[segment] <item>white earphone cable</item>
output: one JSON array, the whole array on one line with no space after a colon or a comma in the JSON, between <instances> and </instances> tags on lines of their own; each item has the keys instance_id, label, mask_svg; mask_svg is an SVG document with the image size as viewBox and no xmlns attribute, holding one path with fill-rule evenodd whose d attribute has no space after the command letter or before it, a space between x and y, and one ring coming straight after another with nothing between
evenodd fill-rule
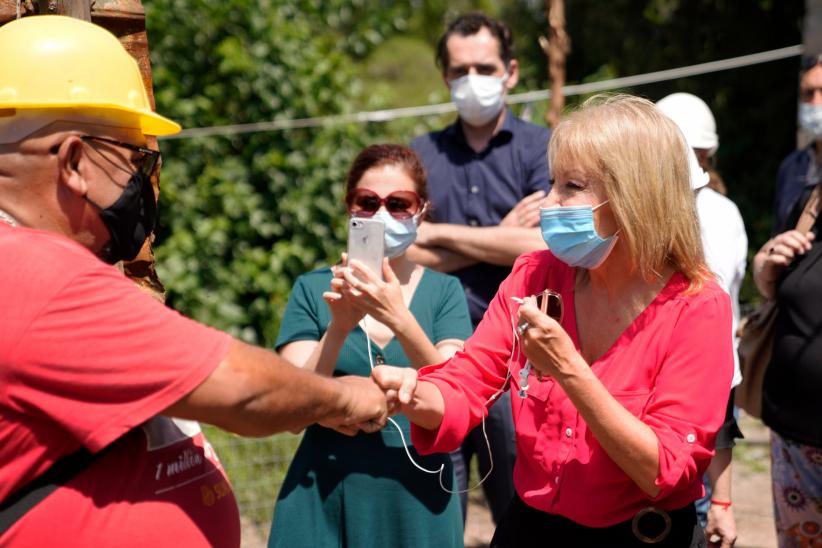
<instances>
[{"instance_id":1,"label":"white earphone cable","mask_svg":"<svg viewBox=\"0 0 822 548\"><path fill-rule=\"evenodd\" d=\"M483 415L481 422L483 435L488 451L489 469L482 479L475 485L461 490L450 490L443 484L443 473L445 469L445 463L436 470L429 470L417 463L410 452L409 446L402 430L396 421L389 417L388 419L395 427L399 433L406 453L409 460L416 468L426 473L438 475L440 487L445 491L452 494L462 494L477 488L485 482L494 469L493 457L485 425L485 419ZM514 344L505 379L499 389L486 401L486 407L495 400L507 389L511 375L510 364L517 360L520 354L519 339L516 329L516 323L511 316ZM370 369L374 369L374 365L371 341L367 326L367 317L363 317L362 325L366 338Z\"/></svg>"}]
</instances>

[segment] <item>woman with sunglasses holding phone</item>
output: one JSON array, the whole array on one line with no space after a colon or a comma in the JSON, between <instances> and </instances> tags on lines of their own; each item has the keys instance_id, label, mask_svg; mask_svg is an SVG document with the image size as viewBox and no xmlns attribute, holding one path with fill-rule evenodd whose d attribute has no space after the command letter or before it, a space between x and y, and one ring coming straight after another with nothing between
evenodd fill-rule
<instances>
[{"instance_id":1,"label":"woman with sunglasses holding phone","mask_svg":"<svg viewBox=\"0 0 822 548\"><path fill-rule=\"evenodd\" d=\"M458 279L422 267L405 258L405 250L415 240L416 228L425 213L427 190L424 170L415 153L408 147L390 144L369 146L356 157L347 176L346 206L351 217L381 219L385 224L383 272L377 274L358 261L327 268L299 276L289 299L276 345L281 356L295 364L324 375L370 375L371 365L384 363L414 369L452 357L472 331L464 294ZM306 430L276 502L269 546L339 546L446 547L463 545L462 518L458 497L441 489L436 478L419 472L407 458L399 431L390 423L381 432L349 436L315 425ZM453 490L451 462L446 453L421 457L411 448L412 454L422 466L433 470L445 465L444 484ZM409 422L399 415L396 420L410 445Z\"/></svg>"},{"instance_id":2,"label":"woman with sunglasses holding phone","mask_svg":"<svg viewBox=\"0 0 822 548\"><path fill-rule=\"evenodd\" d=\"M396 393L401 411L410 419L414 444L422 452L452 450L479 423L500 390L510 387L517 442L517 459L514 472L516 495L497 528L491 547L564 546L706 546L692 503L703 495L702 476L711 460L715 436L724 418L733 370L730 300L705 266L689 173L687 146L676 125L646 99L622 95L593 97L557 125L547 151L554 179L540 223L548 249L520 256L464 350L448 362L414 371L381 366L372 375L389 397Z\"/></svg>"}]
</instances>

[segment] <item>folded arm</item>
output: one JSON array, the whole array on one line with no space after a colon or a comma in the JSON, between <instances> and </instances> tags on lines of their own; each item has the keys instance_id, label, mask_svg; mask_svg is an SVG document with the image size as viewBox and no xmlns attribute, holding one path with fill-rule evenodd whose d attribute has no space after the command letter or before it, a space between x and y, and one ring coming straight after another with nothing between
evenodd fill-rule
<instances>
[{"instance_id":1,"label":"folded arm","mask_svg":"<svg viewBox=\"0 0 822 548\"><path fill-rule=\"evenodd\" d=\"M423 223L420 228L417 242L419 246L430 248L443 248L469 258L475 261L504 266L511 266L517 257L525 253L545 248L545 244L538 228L501 226L485 227L474 227L454 224L434 223Z\"/></svg>"}]
</instances>

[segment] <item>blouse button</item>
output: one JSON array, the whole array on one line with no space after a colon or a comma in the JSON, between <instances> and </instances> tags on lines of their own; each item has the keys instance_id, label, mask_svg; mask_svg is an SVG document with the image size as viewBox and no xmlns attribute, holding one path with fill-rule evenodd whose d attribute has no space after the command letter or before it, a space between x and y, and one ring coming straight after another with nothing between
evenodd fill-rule
<instances>
[{"instance_id":1,"label":"blouse button","mask_svg":"<svg viewBox=\"0 0 822 548\"><path fill-rule=\"evenodd\" d=\"M692 443L694 442L696 438L694 434L690 433L692 434L688 434L686 437L687 442Z\"/></svg>"},{"instance_id":2,"label":"blouse button","mask_svg":"<svg viewBox=\"0 0 822 548\"><path fill-rule=\"evenodd\" d=\"M572 437L573 431L570 427L567 427L565 431L566 438L567 437Z\"/></svg>"},{"instance_id":3,"label":"blouse button","mask_svg":"<svg viewBox=\"0 0 822 548\"><path fill-rule=\"evenodd\" d=\"M559 476L557 476L553 479L555 479L555 483L558 484L560 480Z\"/></svg>"}]
</instances>

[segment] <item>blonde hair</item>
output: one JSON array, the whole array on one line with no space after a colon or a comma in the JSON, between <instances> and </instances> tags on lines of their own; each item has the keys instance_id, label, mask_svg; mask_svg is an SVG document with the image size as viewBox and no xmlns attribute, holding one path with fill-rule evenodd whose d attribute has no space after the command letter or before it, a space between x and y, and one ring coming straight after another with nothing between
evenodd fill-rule
<instances>
[{"instance_id":1,"label":"blonde hair","mask_svg":"<svg viewBox=\"0 0 822 548\"><path fill-rule=\"evenodd\" d=\"M690 185L686 143L678 127L651 102L638 97L622 94L613 95L601 94L590 98L576 111L565 117L553 132L548 149L549 164L553 173L581 172L602 183L620 230L620 237L635 270L647 280L654 279L667 264L682 273L690 282L689 292L699 292L704 281L712 277L705 263L695 206L695 197Z\"/></svg>"}]
</instances>

